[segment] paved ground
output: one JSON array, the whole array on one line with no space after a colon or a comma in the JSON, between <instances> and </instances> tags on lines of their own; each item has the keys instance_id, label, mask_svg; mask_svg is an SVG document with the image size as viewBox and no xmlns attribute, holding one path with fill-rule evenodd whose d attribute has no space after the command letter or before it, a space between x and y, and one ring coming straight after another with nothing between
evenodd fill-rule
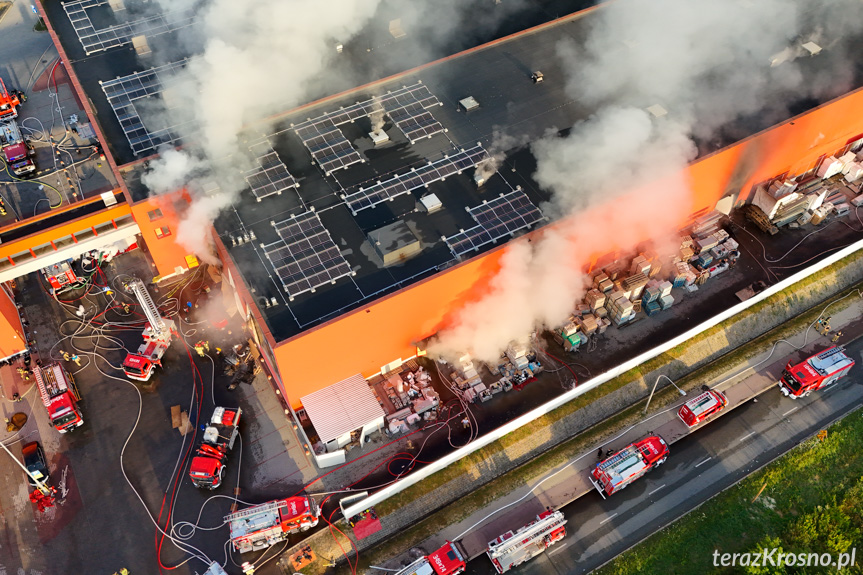
<instances>
[{"instance_id":1,"label":"paved ground","mask_svg":"<svg viewBox=\"0 0 863 575\"><path fill-rule=\"evenodd\" d=\"M46 515L38 515L27 499L28 493L21 470L5 464L0 471L0 509L4 510L0 527L0 573L24 568L27 574L111 573L125 566L135 573L157 573L154 538L155 528L147 513L157 516L183 443L180 434L171 428L170 406L181 405L194 419L197 408L190 409L192 394L192 364L201 372L202 413L207 417L214 403L244 408L243 445L232 458L225 485L214 493L227 496L239 481L241 500L255 503L290 494L316 474L291 426L286 423L282 404L263 375L231 392L227 390L228 379L210 358L188 353L178 338L164 359L165 368L153 377L152 385L136 386L124 378L117 379L98 373L89 354L79 352L83 366L66 363L81 388L85 425L68 435L59 435L49 424L33 384L20 381L12 368L1 372L4 396L0 404L6 416L18 410L32 415L19 435L0 434L5 442L40 440L46 449L54 482L65 494L64 504ZM60 349L71 350L68 339L56 346L59 332L68 333L75 325L60 323L74 317L49 298L34 275L20 280L16 288L39 353L34 359L60 358ZM195 521L203 504L213 493L195 490L182 472L173 521ZM146 279L153 274L141 251L117 257L105 271L108 278L130 273ZM225 528L195 536L191 542L212 558L224 562ZM230 507L229 500L215 499L203 509L201 526L218 526ZM141 389L141 416L123 457L126 473L146 504L146 510L122 476L119 456L138 416L139 398L136 389ZM189 323L181 323L191 345L204 334L217 346L213 333L200 331L205 325L194 314ZM140 343L140 327L118 334L128 349ZM165 564L175 564L185 558L165 542L162 556ZM104 305L105 295L91 295L81 299L87 309ZM126 352L102 349L105 359L118 366ZM174 572L184 575L203 570L201 562L192 562ZM111 376L123 376L100 359L98 366ZM25 396L21 404L8 401L16 389ZM76 346L91 350L90 339L76 338ZM111 321L123 320L113 311L104 316ZM258 573L276 573L272 563ZM195 281L182 297L194 292ZM13 454L21 448L12 443Z\"/></svg>"},{"instance_id":2,"label":"paved ground","mask_svg":"<svg viewBox=\"0 0 863 575\"><path fill-rule=\"evenodd\" d=\"M67 122L72 115L77 115L82 123L88 120L69 83L62 63L57 66L58 54L47 32L36 32L33 28L37 20L27 1L17 0L0 23L0 53L7 57L0 66L0 75L8 89L20 89L28 95L28 101L20 106L18 121L26 138L30 138L36 151L35 161L38 170L36 176L42 181L16 182L7 174L0 171L0 192L9 209L7 216L0 216L0 226L33 217L37 214L49 211L49 206L57 207L92 197L116 187L116 183L108 165L91 148L97 139L81 137ZM61 153L57 155L49 140L62 147ZM45 183L57 188L57 192L40 184Z\"/></svg>"},{"instance_id":3,"label":"paved ground","mask_svg":"<svg viewBox=\"0 0 863 575\"><path fill-rule=\"evenodd\" d=\"M677 405L652 415L648 420L628 430L604 449L618 449L650 433L659 433L673 446L669 464L624 492L603 501L588 481L588 474L596 462L596 447L582 454L572 462L555 470L548 480L509 494L419 545L426 550L436 549L445 540L460 539L463 547L471 557L481 556L473 564L476 573L492 572L491 564L482 555L488 541L503 533L526 523L547 506L558 508L579 499L569 507L581 514L585 501L594 512L598 506L608 517L630 517L649 509L656 517L655 523L647 520L654 515L633 519L635 527L614 529L615 521L591 520L583 513L571 522L570 533L577 530L581 535L568 541L585 540L584 545L573 545L573 552L580 563L594 556L595 567L635 542L630 535L642 537L669 519L668 513L675 517L691 507L680 504L674 516L668 504L691 500L669 488L666 505L648 506L643 497L670 485L681 486L693 477L673 475L673 470L692 470L695 463L704 460L706 456L695 459L687 455L706 433L712 438L714 428L727 430L715 438L717 448L709 452L714 461L694 474L710 472L718 475L711 481L697 481L701 501L738 478L756 452L769 459L795 445L788 437L797 438L813 425L817 426L839 414L838 405L845 409L863 402L863 388L858 368L837 388L796 401L782 397L774 388L778 375L790 356L806 354L825 347L828 340L810 331L807 345L798 353L782 345L772 357L766 355L750 360L751 366L710 384L725 391L729 399L729 408L719 422L707 424L690 436L676 416ZM863 321L858 320L862 306L858 303L840 313L834 314L831 324L845 332L844 339L858 338L863 332ZM786 428L781 420L798 411L799 427ZM746 428L744 441L729 441L727 433L736 433L742 426ZM857 340L848 348L855 357L863 353L863 341ZM749 400L767 391L751 417ZM717 477L736 464L726 484ZM568 554L562 557L562 572L570 572L572 565L566 563ZM614 554L602 552L614 540L618 546ZM683 443L683 454L678 457L678 439ZM794 345L803 345L803 336L793 339ZM509 503L515 503L505 510L487 517ZM737 447L754 448L740 455ZM545 565L538 572L548 572L549 566ZM761 409L767 409L769 417L762 414ZM620 505L634 498L634 503ZM384 566L397 565L397 560Z\"/></svg>"}]
</instances>

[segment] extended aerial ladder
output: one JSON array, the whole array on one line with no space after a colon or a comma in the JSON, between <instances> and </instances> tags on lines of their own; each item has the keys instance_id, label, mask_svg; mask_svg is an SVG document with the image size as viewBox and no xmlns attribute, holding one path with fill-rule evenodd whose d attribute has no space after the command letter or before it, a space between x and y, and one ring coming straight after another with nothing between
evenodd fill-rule
<instances>
[{"instance_id":1,"label":"extended aerial ladder","mask_svg":"<svg viewBox=\"0 0 863 575\"><path fill-rule=\"evenodd\" d=\"M536 519L514 532L510 531L488 543L487 554L491 560L497 572L502 574L543 552L552 545L565 537L566 533L565 528L566 520L561 512L550 509L538 515Z\"/></svg>"},{"instance_id":2,"label":"extended aerial ladder","mask_svg":"<svg viewBox=\"0 0 863 575\"><path fill-rule=\"evenodd\" d=\"M144 341L135 353L129 353L123 364L124 371L129 378L141 381L147 381L151 376L156 365L161 366L161 358L170 345L173 336L176 332L176 326L173 320L163 318L143 282L139 278L134 278L125 285L126 290L134 294L147 319L147 324L142 334Z\"/></svg>"}]
</instances>

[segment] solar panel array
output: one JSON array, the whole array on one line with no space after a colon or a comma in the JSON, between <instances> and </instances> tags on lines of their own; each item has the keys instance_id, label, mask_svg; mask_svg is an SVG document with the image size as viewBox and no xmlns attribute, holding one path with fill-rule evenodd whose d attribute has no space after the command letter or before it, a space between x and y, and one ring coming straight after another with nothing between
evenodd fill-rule
<instances>
[{"instance_id":1,"label":"solar panel array","mask_svg":"<svg viewBox=\"0 0 863 575\"><path fill-rule=\"evenodd\" d=\"M256 159L258 166L244 174L244 178L249 185L254 196L259 202L264 198L275 194L279 194L283 191L299 185L297 181L288 171L286 167L267 141L254 147L252 151L258 155Z\"/></svg>"},{"instance_id":2,"label":"solar panel array","mask_svg":"<svg viewBox=\"0 0 863 575\"><path fill-rule=\"evenodd\" d=\"M192 24L196 18L187 15L183 12L170 12L157 15L131 22L123 23L97 30L93 24L87 12L88 9L106 4L105 0L82 0L62 4L87 55L117 47L130 43L132 38L139 35L150 37L186 27Z\"/></svg>"},{"instance_id":3,"label":"solar panel array","mask_svg":"<svg viewBox=\"0 0 863 575\"><path fill-rule=\"evenodd\" d=\"M296 129L295 131L320 167L328 175L339 169L345 168L355 163L364 161L362 157L351 145L342 132L334 124L318 123Z\"/></svg>"},{"instance_id":4,"label":"solar panel array","mask_svg":"<svg viewBox=\"0 0 863 575\"><path fill-rule=\"evenodd\" d=\"M172 144L180 141L177 132L169 127L151 132L145 127L135 106L136 101L161 93L165 89L159 75L176 72L185 66L187 60L183 60L100 83L103 91L117 118L134 154L137 155L143 152L154 149L163 144Z\"/></svg>"},{"instance_id":5,"label":"solar panel array","mask_svg":"<svg viewBox=\"0 0 863 575\"><path fill-rule=\"evenodd\" d=\"M266 256L271 263L285 290L291 300L300 294L311 291L325 284L334 283L338 279L353 274L350 266L341 253L327 230L314 212L308 211L273 225L281 239L264 247Z\"/></svg>"},{"instance_id":6,"label":"solar panel array","mask_svg":"<svg viewBox=\"0 0 863 575\"><path fill-rule=\"evenodd\" d=\"M532 203L525 193L518 189L468 210L472 217L479 225L454 235L445 240L455 256L462 256L469 252L478 250L482 246L496 241L507 235L513 234L522 229L529 227L542 220L543 216L539 208Z\"/></svg>"},{"instance_id":7,"label":"solar panel array","mask_svg":"<svg viewBox=\"0 0 863 575\"><path fill-rule=\"evenodd\" d=\"M353 148L337 126L384 111L412 143L421 138L431 136L445 130L426 109L443 104L421 82L374 98L332 111L292 127L326 175L364 159Z\"/></svg>"},{"instance_id":8,"label":"solar panel array","mask_svg":"<svg viewBox=\"0 0 863 575\"><path fill-rule=\"evenodd\" d=\"M478 145L467 150L462 150L455 154L427 164L367 188L361 188L357 191L342 197L354 215L361 210L373 207L379 204L434 182L443 180L450 175L459 174L465 169L473 167L488 157L487 151Z\"/></svg>"}]
</instances>

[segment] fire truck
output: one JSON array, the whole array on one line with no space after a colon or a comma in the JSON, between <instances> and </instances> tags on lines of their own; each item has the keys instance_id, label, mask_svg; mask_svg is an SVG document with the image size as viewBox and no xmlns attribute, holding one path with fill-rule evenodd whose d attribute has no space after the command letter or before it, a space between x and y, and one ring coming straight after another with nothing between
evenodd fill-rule
<instances>
[{"instance_id":1,"label":"fire truck","mask_svg":"<svg viewBox=\"0 0 863 575\"><path fill-rule=\"evenodd\" d=\"M48 412L52 425L61 433L65 433L83 425L83 418L78 404L80 397L77 387L71 375L66 372L59 364L53 364L46 366L36 367L33 372L41 398Z\"/></svg>"},{"instance_id":2,"label":"fire truck","mask_svg":"<svg viewBox=\"0 0 863 575\"><path fill-rule=\"evenodd\" d=\"M678 411L678 416L688 428L693 428L708 418L722 410L728 403L726 396L722 393L718 391L708 389L693 399L685 403Z\"/></svg>"},{"instance_id":3,"label":"fire truck","mask_svg":"<svg viewBox=\"0 0 863 575\"><path fill-rule=\"evenodd\" d=\"M123 370L130 379L141 381L149 381L156 366L161 366L161 359L171 343L173 336L176 332L176 326L173 320L163 318L159 312L144 284L140 279L135 278L126 285L126 289L135 295L147 319L147 324L142 334L144 342L139 346L137 353L129 353L123 363Z\"/></svg>"},{"instance_id":4,"label":"fire truck","mask_svg":"<svg viewBox=\"0 0 863 575\"><path fill-rule=\"evenodd\" d=\"M795 365L790 362L786 365L778 384L783 394L794 399L807 396L813 391L821 389L834 383L850 371L856 362L844 353L844 348L837 346L833 346Z\"/></svg>"},{"instance_id":5,"label":"fire truck","mask_svg":"<svg viewBox=\"0 0 863 575\"><path fill-rule=\"evenodd\" d=\"M626 447L598 464L591 473L591 482L603 498L619 491L649 471L665 462L669 452L666 442L659 436L649 436Z\"/></svg>"},{"instance_id":6,"label":"fire truck","mask_svg":"<svg viewBox=\"0 0 863 575\"><path fill-rule=\"evenodd\" d=\"M0 78L0 120L5 119L17 118L17 106L27 100L21 92L12 89L11 93L7 90L2 78Z\"/></svg>"},{"instance_id":7,"label":"fire truck","mask_svg":"<svg viewBox=\"0 0 863 575\"><path fill-rule=\"evenodd\" d=\"M396 573L396 575L457 575L465 571L467 565L462 552L458 549L454 543L447 541L444 546L427 556L421 557L406 567Z\"/></svg>"},{"instance_id":8,"label":"fire truck","mask_svg":"<svg viewBox=\"0 0 863 575\"><path fill-rule=\"evenodd\" d=\"M491 560L497 572L502 574L540 554L552 545L565 537L566 533L565 528L566 520L561 512L553 510L547 510L537 516L536 520L532 521L515 532L509 531L488 543L487 554Z\"/></svg>"},{"instance_id":9,"label":"fire truck","mask_svg":"<svg viewBox=\"0 0 863 575\"><path fill-rule=\"evenodd\" d=\"M239 434L239 423L242 412L241 408L231 409L217 406L204 430L202 442L190 464L189 475L194 485L199 488L212 489L218 488L221 484L226 465L228 454L233 447L235 441Z\"/></svg>"},{"instance_id":10,"label":"fire truck","mask_svg":"<svg viewBox=\"0 0 863 575\"><path fill-rule=\"evenodd\" d=\"M229 523L231 540L234 550L241 553L263 549L285 540L293 533L308 530L319 522L321 510L313 498L305 496L296 496L253 506L247 509L233 513L225 517L225 521Z\"/></svg>"},{"instance_id":11,"label":"fire truck","mask_svg":"<svg viewBox=\"0 0 863 575\"><path fill-rule=\"evenodd\" d=\"M24 177L36 173L36 166L31 157L35 155L35 151L30 144L25 141L14 119L0 117L0 147L5 161L10 171L18 177Z\"/></svg>"}]
</instances>

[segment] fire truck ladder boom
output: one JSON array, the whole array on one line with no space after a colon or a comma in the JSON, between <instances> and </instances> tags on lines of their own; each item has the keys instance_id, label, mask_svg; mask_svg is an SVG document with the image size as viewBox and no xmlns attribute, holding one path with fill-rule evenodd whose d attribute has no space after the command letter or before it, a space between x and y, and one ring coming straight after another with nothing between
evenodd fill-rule
<instances>
[{"instance_id":1,"label":"fire truck ladder boom","mask_svg":"<svg viewBox=\"0 0 863 575\"><path fill-rule=\"evenodd\" d=\"M639 452L634 449L626 448L605 461L600 465L600 469L604 471L614 467L620 462L637 454Z\"/></svg>"},{"instance_id":2,"label":"fire truck ladder boom","mask_svg":"<svg viewBox=\"0 0 863 575\"><path fill-rule=\"evenodd\" d=\"M249 517L263 513L272 511L276 511L281 508L285 507L289 504L285 501L274 501L230 514L225 519L225 521L230 521Z\"/></svg>"},{"instance_id":3,"label":"fire truck ladder boom","mask_svg":"<svg viewBox=\"0 0 863 575\"><path fill-rule=\"evenodd\" d=\"M62 386L56 379L56 374L54 370L57 366L52 366L46 369L38 366L34 371L34 376L36 380L43 403L47 404L51 402L51 398L66 390L66 386Z\"/></svg>"},{"instance_id":4,"label":"fire truck ladder boom","mask_svg":"<svg viewBox=\"0 0 863 575\"><path fill-rule=\"evenodd\" d=\"M495 547L492 551L495 556L503 556L512 553L531 543L540 537L544 537L553 531L567 523L566 519L554 515L550 517L551 521L542 521L514 534L512 538Z\"/></svg>"},{"instance_id":5,"label":"fire truck ladder boom","mask_svg":"<svg viewBox=\"0 0 863 575\"><path fill-rule=\"evenodd\" d=\"M128 289L134 293L142 307L147 318L154 333L162 334L166 329L165 323L144 284L140 279L136 278L128 284Z\"/></svg>"}]
</instances>

